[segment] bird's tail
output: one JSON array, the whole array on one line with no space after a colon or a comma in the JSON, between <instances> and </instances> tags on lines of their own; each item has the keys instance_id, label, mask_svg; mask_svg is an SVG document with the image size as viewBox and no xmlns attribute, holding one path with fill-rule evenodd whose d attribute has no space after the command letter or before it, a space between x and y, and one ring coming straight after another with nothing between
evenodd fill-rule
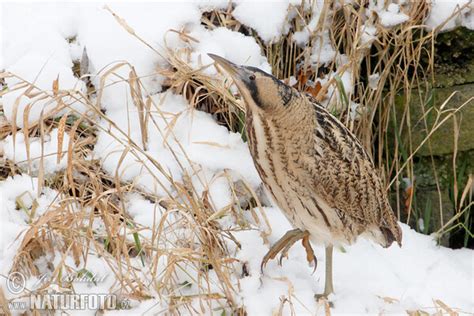
<instances>
[{"instance_id":1,"label":"bird's tail","mask_svg":"<svg viewBox=\"0 0 474 316\"><path fill-rule=\"evenodd\" d=\"M381 232L384 237L385 241L382 246L387 247L388 247L395 241L397 242L399 246L401 246L402 236L402 234L400 226L396 222L394 226L394 227L387 228L389 227L380 227Z\"/></svg>"},{"instance_id":2,"label":"bird's tail","mask_svg":"<svg viewBox=\"0 0 474 316\"><path fill-rule=\"evenodd\" d=\"M384 247L389 247L395 240L401 248L402 236L402 232L401 228L398 223L397 219L391 208L387 202L387 207L385 208L386 212L384 218L385 220L380 227L380 230L385 240Z\"/></svg>"}]
</instances>

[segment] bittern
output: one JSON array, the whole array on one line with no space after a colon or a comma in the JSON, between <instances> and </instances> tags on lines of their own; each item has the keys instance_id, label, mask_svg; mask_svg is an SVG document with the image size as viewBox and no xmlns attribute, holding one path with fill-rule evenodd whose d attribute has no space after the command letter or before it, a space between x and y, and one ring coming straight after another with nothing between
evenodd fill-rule
<instances>
[{"instance_id":1,"label":"bittern","mask_svg":"<svg viewBox=\"0 0 474 316\"><path fill-rule=\"evenodd\" d=\"M298 240L302 240L307 253L307 259L317 265L310 242L326 245L325 287L322 296L326 297L333 292L332 267L332 247L352 244L361 234L388 248L395 240L401 246L402 233L389 203L385 189L369 155L354 134L309 95L298 91L269 74L257 68L237 65L217 55L208 54L232 78L244 100L246 111L246 129L249 147L256 168L268 193L287 218L294 228L288 232L272 247L262 260L262 267L279 253L286 255L290 247Z\"/></svg>"}]
</instances>

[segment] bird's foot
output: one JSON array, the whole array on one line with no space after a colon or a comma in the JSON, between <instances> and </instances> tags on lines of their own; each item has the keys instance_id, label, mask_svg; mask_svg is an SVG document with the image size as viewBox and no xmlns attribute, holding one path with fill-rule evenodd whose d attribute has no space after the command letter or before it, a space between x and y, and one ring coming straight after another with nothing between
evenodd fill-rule
<instances>
[{"instance_id":1,"label":"bird's foot","mask_svg":"<svg viewBox=\"0 0 474 316\"><path fill-rule=\"evenodd\" d=\"M321 294L316 294L314 295L315 299L319 301L320 300L328 300L328 298L331 293L323 293Z\"/></svg>"},{"instance_id":2,"label":"bird's foot","mask_svg":"<svg viewBox=\"0 0 474 316\"><path fill-rule=\"evenodd\" d=\"M316 270L317 266L317 259L315 255L309 240L309 234L306 230L304 237L302 239L302 244L306 251L307 260L310 265L313 261L314 265L313 274Z\"/></svg>"},{"instance_id":3,"label":"bird's foot","mask_svg":"<svg viewBox=\"0 0 474 316\"><path fill-rule=\"evenodd\" d=\"M317 302L320 303L326 304L328 307L333 308L334 306L333 302L329 299L329 295L333 293L332 292L328 293L327 294L325 290L325 292L321 294L315 294L314 296Z\"/></svg>"},{"instance_id":4,"label":"bird's foot","mask_svg":"<svg viewBox=\"0 0 474 316\"><path fill-rule=\"evenodd\" d=\"M307 254L307 259L309 263L314 262L316 270L317 261L312 248L309 241L309 233L306 231L302 231L299 229L295 229L289 231L273 245L267 253L262 260L261 265L262 273L264 268L268 261L274 259L278 253L281 253L279 264L281 265L283 258L288 256L288 251L298 240L302 240L303 246L305 247Z\"/></svg>"},{"instance_id":5,"label":"bird's foot","mask_svg":"<svg viewBox=\"0 0 474 316\"><path fill-rule=\"evenodd\" d=\"M325 281L325 285L324 292L321 294L315 294L315 298L317 302L323 302L329 305L329 307L333 307L333 303L330 301L329 297L334 291L334 290L332 282L332 278L328 283L328 280Z\"/></svg>"},{"instance_id":6,"label":"bird's foot","mask_svg":"<svg viewBox=\"0 0 474 316\"><path fill-rule=\"evenodd\" d=\"M264 268L268 261L274 259L278 253L282 252L282 256L280 259L280 264L282 259L285 254L286 256L288 251L294 243L303 238L304 232L299 229L294 229L285 233L285 235L278 240L274 245L272 245L267 253L263 258L261 263L261 267L262 273Z\"/></svg>"}]
</instances>

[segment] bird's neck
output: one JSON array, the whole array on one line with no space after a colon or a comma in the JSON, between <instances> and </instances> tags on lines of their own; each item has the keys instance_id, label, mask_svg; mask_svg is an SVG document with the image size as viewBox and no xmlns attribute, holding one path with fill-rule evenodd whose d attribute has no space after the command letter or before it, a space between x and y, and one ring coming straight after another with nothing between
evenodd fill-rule
<instances>
[{"instance_id":1,"label":"bird's neck","mask_svg":"<svg viewBox=\"0 0 474 316\"><path fill-rule=\"evenodd\" d=\"M315 119L314 112L308 105L308 103L302 98L294 99L291 103L281 106L274 110L268 115L265 116L266 119L270 120L282 128L288 130L288 131L297 130L301 133L308 129L312 129L313 123Z\"/></svg>"},{"instance_id":2,"label":"bird's neck","mask_svg":"<svg viewBox=\"0 0 474 316\"><path fill-rule=\"evenodd\" d=\"M249 132L249 127L257 129L253 131L255 137L258 137L260 129L267 133L267 129L273 131L273 135L282 141L287 140L287 144L292 144L296 146L301 146L300 141L307 142L311 142L314 132L315 123L316 117L313 109L302 99L298 99L285 106L269 110L264 110L259 108L247 107L247 118L246 122ZM252 136L251 134L248 141L252 142Z\"/></svg>"}]
</instances>

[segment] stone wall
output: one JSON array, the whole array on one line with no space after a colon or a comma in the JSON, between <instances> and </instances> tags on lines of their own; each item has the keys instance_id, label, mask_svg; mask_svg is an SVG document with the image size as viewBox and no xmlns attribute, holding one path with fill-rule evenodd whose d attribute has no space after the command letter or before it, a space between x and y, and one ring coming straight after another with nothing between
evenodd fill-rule
<instances>
[{"instance_id":1,"label":"stone wall","mask_svg":"<svg viewBox=\"0 0 474 316\"><path fill-rule=\"evenodd\" d=\"M459 190L463 190L470 174L474 174L474 31L462 28L439 35L436 40L435 50L436 51L434 81L422 88L412 90L409 98L410 126L408 131L406 121L400 139L409 154L411 141L411 150L415 150L427 137L437 122L440 122L449 117L428 139L416 153L414 160L415 192L411 222L413 227L419 224L415 221L418 215L425 218L423 225L430 225L426 232L430 233L436 231L454 215L455 211L454 200L454 181L456 177ZM406 109L407 96L401 95L396 99L397 109L397 126L400 126L402 115ZM457 236L445 237L440 243L454 247L458 246ZM455 109L458 113L451 116ZM430 217L429 223L425 222Z\"/></svg>"}]
</instances>

